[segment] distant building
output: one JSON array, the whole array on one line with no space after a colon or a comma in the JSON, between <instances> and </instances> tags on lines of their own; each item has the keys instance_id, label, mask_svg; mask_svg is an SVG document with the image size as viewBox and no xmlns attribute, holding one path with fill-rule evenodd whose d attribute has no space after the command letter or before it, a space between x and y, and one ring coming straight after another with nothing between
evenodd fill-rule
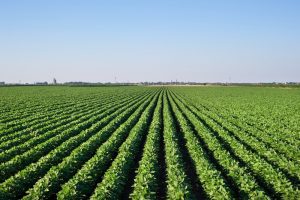
<instances>
[{"instance_id":1,"label":"distant building","mask_svg":"<svg viewBox=\"0 0 300 200\"><path fill-rule=\"evenodd\" d=\"M57 81L54 77L53 82L54 85L57 84Z\"/></svg>"},{"instance_id":2,"label":"distant building","mask_svg":"<svg viewBox=\"0 0 300 200\"><path fill-rule=\"evenodd\" d=\"M48 85L48 82L36 82L35 85Z\"/></svg>"},{"instance_id":3,"label":"distant building","mask_svg":"<svg viewBox=\"0 0 300 200\"><path fill-rule=\"evenodd\" d=\"M0 85L5 85L5 82L0 82Z\"/></svg>"}]
</instances>

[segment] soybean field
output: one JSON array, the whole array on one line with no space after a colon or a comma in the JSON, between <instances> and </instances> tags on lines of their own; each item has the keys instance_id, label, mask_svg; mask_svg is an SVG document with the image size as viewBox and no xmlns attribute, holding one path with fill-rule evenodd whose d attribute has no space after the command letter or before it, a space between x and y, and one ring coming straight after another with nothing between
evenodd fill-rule
<instances>
[{"instance_id":1,"label":"soybean field","mask_svg":"<svg viewBox=\"0 0 300 200\"><path fill-rule=\"evenodd\" d=\"M57 86L23 86L19 87L0 87L0 200L21 199L29 200L52 199L113 199L272 199L300 199L300 89L296 88L201 86L191 86L147 87L141 86L79 87Z\"/></svg>"}]
</instances>

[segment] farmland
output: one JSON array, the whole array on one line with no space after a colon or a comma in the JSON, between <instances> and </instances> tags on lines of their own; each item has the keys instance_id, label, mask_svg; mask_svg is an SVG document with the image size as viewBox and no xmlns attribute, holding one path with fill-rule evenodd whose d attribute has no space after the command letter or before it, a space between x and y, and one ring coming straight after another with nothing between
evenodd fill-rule
<instances>
[{"instance_id":1,"label":"farmland","mask_svg":"<svg viewBox=\"0 0 300 200\"><path fill-rule=\"evenodd\" d=\"M0 87L0 199L168 199L300 199L300 88L244 87L144 87L140 86L108 87L25 86L23 87Z\"/></svg>"}]
</instances>

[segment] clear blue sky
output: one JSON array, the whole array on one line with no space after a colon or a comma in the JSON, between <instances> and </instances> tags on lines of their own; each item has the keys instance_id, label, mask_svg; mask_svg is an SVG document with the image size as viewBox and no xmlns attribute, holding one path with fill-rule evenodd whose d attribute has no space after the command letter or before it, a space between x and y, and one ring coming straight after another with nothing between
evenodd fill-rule
<instances>
[{"instance_id":1,"label":"clear blue sky","mask_svg":"<svg viewBox=\"0 0 300 200\"><path fill-rule=\"evenodd\" d=\"M80 0L1 0L0 5L0 81L13 82L20 82L51 81L54 77L60 82L80 80L81 81L102 82L113 81L116 76L118 81L168 81L173 80L186 81L213 82L217 81L228 82L300 81L300 0L230 0L184 1L172 0L168 1L142 0L102 1Z\"/></svg>"}]
</instances>

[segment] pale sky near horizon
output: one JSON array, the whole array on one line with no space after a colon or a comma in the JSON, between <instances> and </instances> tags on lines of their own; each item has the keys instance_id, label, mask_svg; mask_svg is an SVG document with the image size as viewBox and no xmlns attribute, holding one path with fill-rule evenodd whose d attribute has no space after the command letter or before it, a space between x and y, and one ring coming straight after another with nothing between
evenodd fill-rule
<instances>
[{"instance_id":1,"label":"pale sky near horizon","mask_svg":"<svg viewBox=\"0 0 300 200\"><path fill-rule=\"evenodd\" d=\"M74 81L103 82L115 82L115 76L118 82L163 81L177 80L182 81L213 82L278 82L295 81L300 82L300 1L294 0L251 0L246 1L234 0L184 1L174 0L158 1L134 0L113 1L71 0L50 0L46 1L34 0L0 0L0 81L30 83L41 81L51 81L55 77L59 82Z\"/></svg>"}]
</instances>

